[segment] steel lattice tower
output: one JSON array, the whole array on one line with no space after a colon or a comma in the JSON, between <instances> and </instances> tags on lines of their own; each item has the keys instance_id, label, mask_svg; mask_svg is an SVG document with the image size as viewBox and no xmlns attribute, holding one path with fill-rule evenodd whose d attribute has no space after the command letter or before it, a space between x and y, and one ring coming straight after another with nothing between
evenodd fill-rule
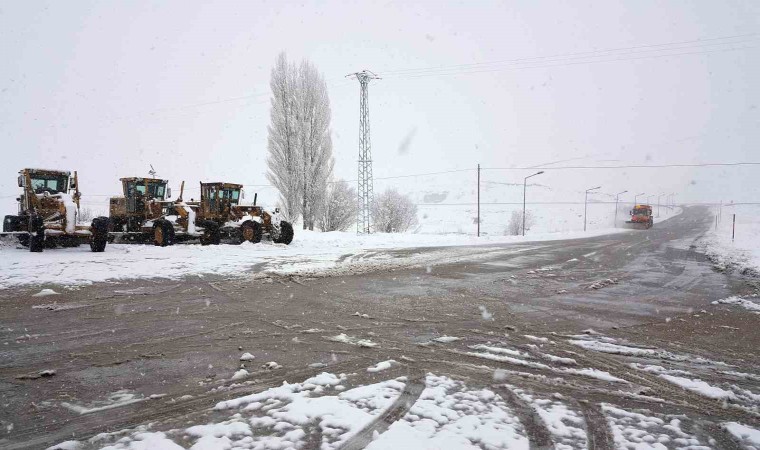
<instances>
[{"instance_id":1,"label":"steel lattice tower","mask_svg":"<svg viewBox=\"0 0 760 450\"><path fill-rule=\"evenodd\" d=\"M371 79L380 79L377 75L369 71L365 70L364 71L351 74L346 76L357 79L360 83L360 139L358 166L358 189L357 234L370 234L372 226L371 209L373 201L373 180L371 150L369 114L368 103L368 85Z\"/></svg>"}]
</instances>

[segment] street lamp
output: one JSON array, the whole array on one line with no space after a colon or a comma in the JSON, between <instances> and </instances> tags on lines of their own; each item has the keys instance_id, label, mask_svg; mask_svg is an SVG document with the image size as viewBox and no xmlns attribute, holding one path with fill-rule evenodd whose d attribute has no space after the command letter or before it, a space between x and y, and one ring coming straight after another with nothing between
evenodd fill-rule
<instances>
[{"instance_id":1,"label":"street lamp","mask_svg":"<svg viewBox=\"0 0 760 450\"><path fill-rule=\"evenodd\" d=\"M644 193L639 193L634 196L634 208L637 203L637 197L646 194Z\"/></svg>"},{"instance_id":2,"label":"street lamp","mask_svg":"<svg viewBox=\"0 0 760 450\"><path fill-rule=\"evenodd\" d=\"M658 194L657 199L657 216L659 219L660 215L660 199L663 194Z\"/></svg>"},{"instance_id":3,"label":"street lamp","mask_svg":"<svg viewBox=\"0 0 760 450\"><path fill-rule=\"evenodd\" d=\"M619 195L629 192L626 190L616 194L616 204L614 220L614 226L617 227L617 217L618 209Z\"/></svg>"},{"instance_id":4,"label":"street lamp","mask_svg":"<svg viewBox=\"0 0 760 450\"><path fill-rule=\"evenodd\" d=\"M525 236L526 213L526 193L527 179L544 173L544 171L540 171L536 173L535 173L524 178L524 199L523 203L522 226L522 235Z\"/></svg>"},{"instance_id":5,"label":"street lamp","mask_svg":"<svg viewBox=\"0 0 760 450\"><path fill-rule=\"evenodd\" d=\"M584 232L586 231L587 223L587 204L588 192L593 191L601 188L601 186L598 186L593 188L587 189L585 192L584 207Z\"/></svg>"}]
</instances>

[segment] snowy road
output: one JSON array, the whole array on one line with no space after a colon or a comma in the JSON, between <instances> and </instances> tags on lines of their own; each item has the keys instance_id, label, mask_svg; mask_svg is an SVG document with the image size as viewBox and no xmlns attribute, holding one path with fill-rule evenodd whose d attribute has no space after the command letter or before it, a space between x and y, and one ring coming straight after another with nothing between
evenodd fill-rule
<instances>
[{"instance_id":1,"label":"snowy road","mask_svg":"<svg viewBox=\"0 0 760 450\"><path fill-rule=\"evenodd\" d=\"M99 283L35 298L29 288L5 289L0 312L0 386L3 402L1 448L42 448L67 441L61 448L541 448L759 448L760 410L760 315L731 303L711 303L735 295L746 297L758 290L756 280L719 272L694 248L710 219L694 207L650 230L586 239L451 249L440 248L375 251L350 257L372 262L362 274L311 277L303 272L252 278L197 277Z\"/></svg>"}]
</instances>

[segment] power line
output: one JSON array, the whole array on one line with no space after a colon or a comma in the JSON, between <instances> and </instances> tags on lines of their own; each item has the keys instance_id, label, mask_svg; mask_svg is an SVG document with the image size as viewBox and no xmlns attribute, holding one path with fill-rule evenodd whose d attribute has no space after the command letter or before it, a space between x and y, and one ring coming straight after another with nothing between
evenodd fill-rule
<instances>
[{"instance_id":1,"label":"power line","mask_svg":"<svg viewBox=\"0 0 760 450\"><path fill-rule=\"evenodd\" d=\"M541 166L499 167L481 167L481 170L565 170L587 169L589 170L600 169L622 169L633 168L637 169L656 168L678 168L701 167L726 167L749 166L760 166L760 162L733 162L731 163L686 163L651 165L626 165L604 166L563 166L559 167ZM477 168L466 168L443 171L420 173L383 177L375 177L374 180L386 180L417 177L457 173L468 172L475 172ZM275 186L268 184L243 184L244 187L255 187L274 188ZM82 196L89 197L111 197L119 194L85 194ZM356 182L358 180L355 179L351 180L340 180L328 182L331 184ZM511 185L520 183L508 183L484 180L485 183ZM195 187L186 187L185 191L198 190L201 188ZM14 198L19 195L7 195L0 198Z\"/></svg>"},{"instance_id":2,"label":"power line","mask_svg":"<svg viewBox=\"0 0 760 450\"><path fill-rule=\"evenodd\" d=\"M462 202L460 203L416 203L417 206L477 206L477 202ZM584 202L558 201L553 202L549 201L544 202L538 201L536 202L530 202L531 205L584 205ZM677 202L676 206L719 206L720 202ZM517 205L522 206L523 202L481 202L480 205ZM752 205L760 205L760 202L737 202L732 204L722 204L723 207L731 206ZM589 201L588 205L600 204L601 205L615 205L616 201ZM626 202L620 201L619 204L633 204L633 202Z\"/></svg>"},{"instance_id":3,"label":"power line","mask_svg":"<svg viewBox=\"0 0 760 450\"><path fill-rule=\"evenodd\" d=\"M603 166L569 166L551 167L547 166L543 167L484 167L483 170L531 170L535 169L544 170L588 169L613 169L636 168L674 168L697 167L712 167L735 166L759 166L760 162L736 162L732 163L687 163L671 164L649 165L625 165Z\"/></svg>"},{"instance_id":4,"label":"power line","mask_svg":"<svg viewBox=\"0 0 760 450\"><path fill-rule=\"evenodd\" d=\"M720 52L753 49L758 47L753 46L746 46L740 47L716 50L689 52L649 55L634 57L624 57L609 59L593 60L570 62L555 64L550 64L540 63L532 65L509 67L491 68L482 70L454 71L431 73L414 74L406 76L397 76L395 79L405 78L409 79L436 76L462 75L514 70L542 68L567 66L611 62L637 60L644 59L668 57L705 54L718 53ZM387 79L394 79L392 75Z\"/></svg>"},{"instance_id":5,"label":"power line","mask_svg":"<svg viewBox=\"0 0 760 450\"><path fill-rule=\"evenodd\" d=\"M653 49L635 53L641 53L645 51L663 51L719 45L728 45L740 43L751 42L760 35L760 33L749 33L746 34L700 39L634 46L612 48L608 49L566 53L530 57L526 57L491 61L420 68L388 70L383 72L386 76L396 74L411 74L459 69L470 69L488 65L512 63L533 63L537 60L544 62L565 58L592 57L604 57L606 53L633 51L641 49ZM741 38L746 40L722 42L715 42ZM668 48L655 48L657 47L670 47ZM684 44L692 44L684 46Z\"/></svg>"}]
</instances>

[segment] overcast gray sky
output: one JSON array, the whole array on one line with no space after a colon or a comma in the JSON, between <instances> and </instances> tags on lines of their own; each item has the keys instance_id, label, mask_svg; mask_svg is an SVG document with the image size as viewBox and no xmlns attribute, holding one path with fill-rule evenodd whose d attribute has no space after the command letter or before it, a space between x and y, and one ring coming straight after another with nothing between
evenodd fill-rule
<instances>
[{"instance_id":1,"label":"overcast gray sky","mask_svg":"<svg viewBox=\"0 0 760 450\"><path fill-rule=\"evenodd\" d=\"M199 180L223 180L248 184L264 183L269 106L268 85L271 66L280 50L296 61L307 57L323 72L330 87L337 177L355 179L358 147L358 82L344 79L345 74L369 68L385 78L370 85L370 109L375 177L464 168L523 166L574 158L573 164L653 164L760 160L760 33L760 7L759 1L478 1L300 2L166 1L160 2L0 1L0 198L3 213L13 212L17 170L27 166L79 170L85 200L101 202L119 190L118 177L147 174L150 164L177 189L181 179L196 187ZM603 184L605 191L679 192L683 201L757 200L760 168L581 171L548 172L540 183L572 190ZM504 181L521 181L525 171L489 171L483 176ZM275 192L259 190L265 203L275 202ZM407 70L448 67L444 70L411 72ZM599 51L633 47L628 53ZM561 57L515 61L557 55ZM452 182L469 182L460 176Z\"/></svg>"}]
</instances>

